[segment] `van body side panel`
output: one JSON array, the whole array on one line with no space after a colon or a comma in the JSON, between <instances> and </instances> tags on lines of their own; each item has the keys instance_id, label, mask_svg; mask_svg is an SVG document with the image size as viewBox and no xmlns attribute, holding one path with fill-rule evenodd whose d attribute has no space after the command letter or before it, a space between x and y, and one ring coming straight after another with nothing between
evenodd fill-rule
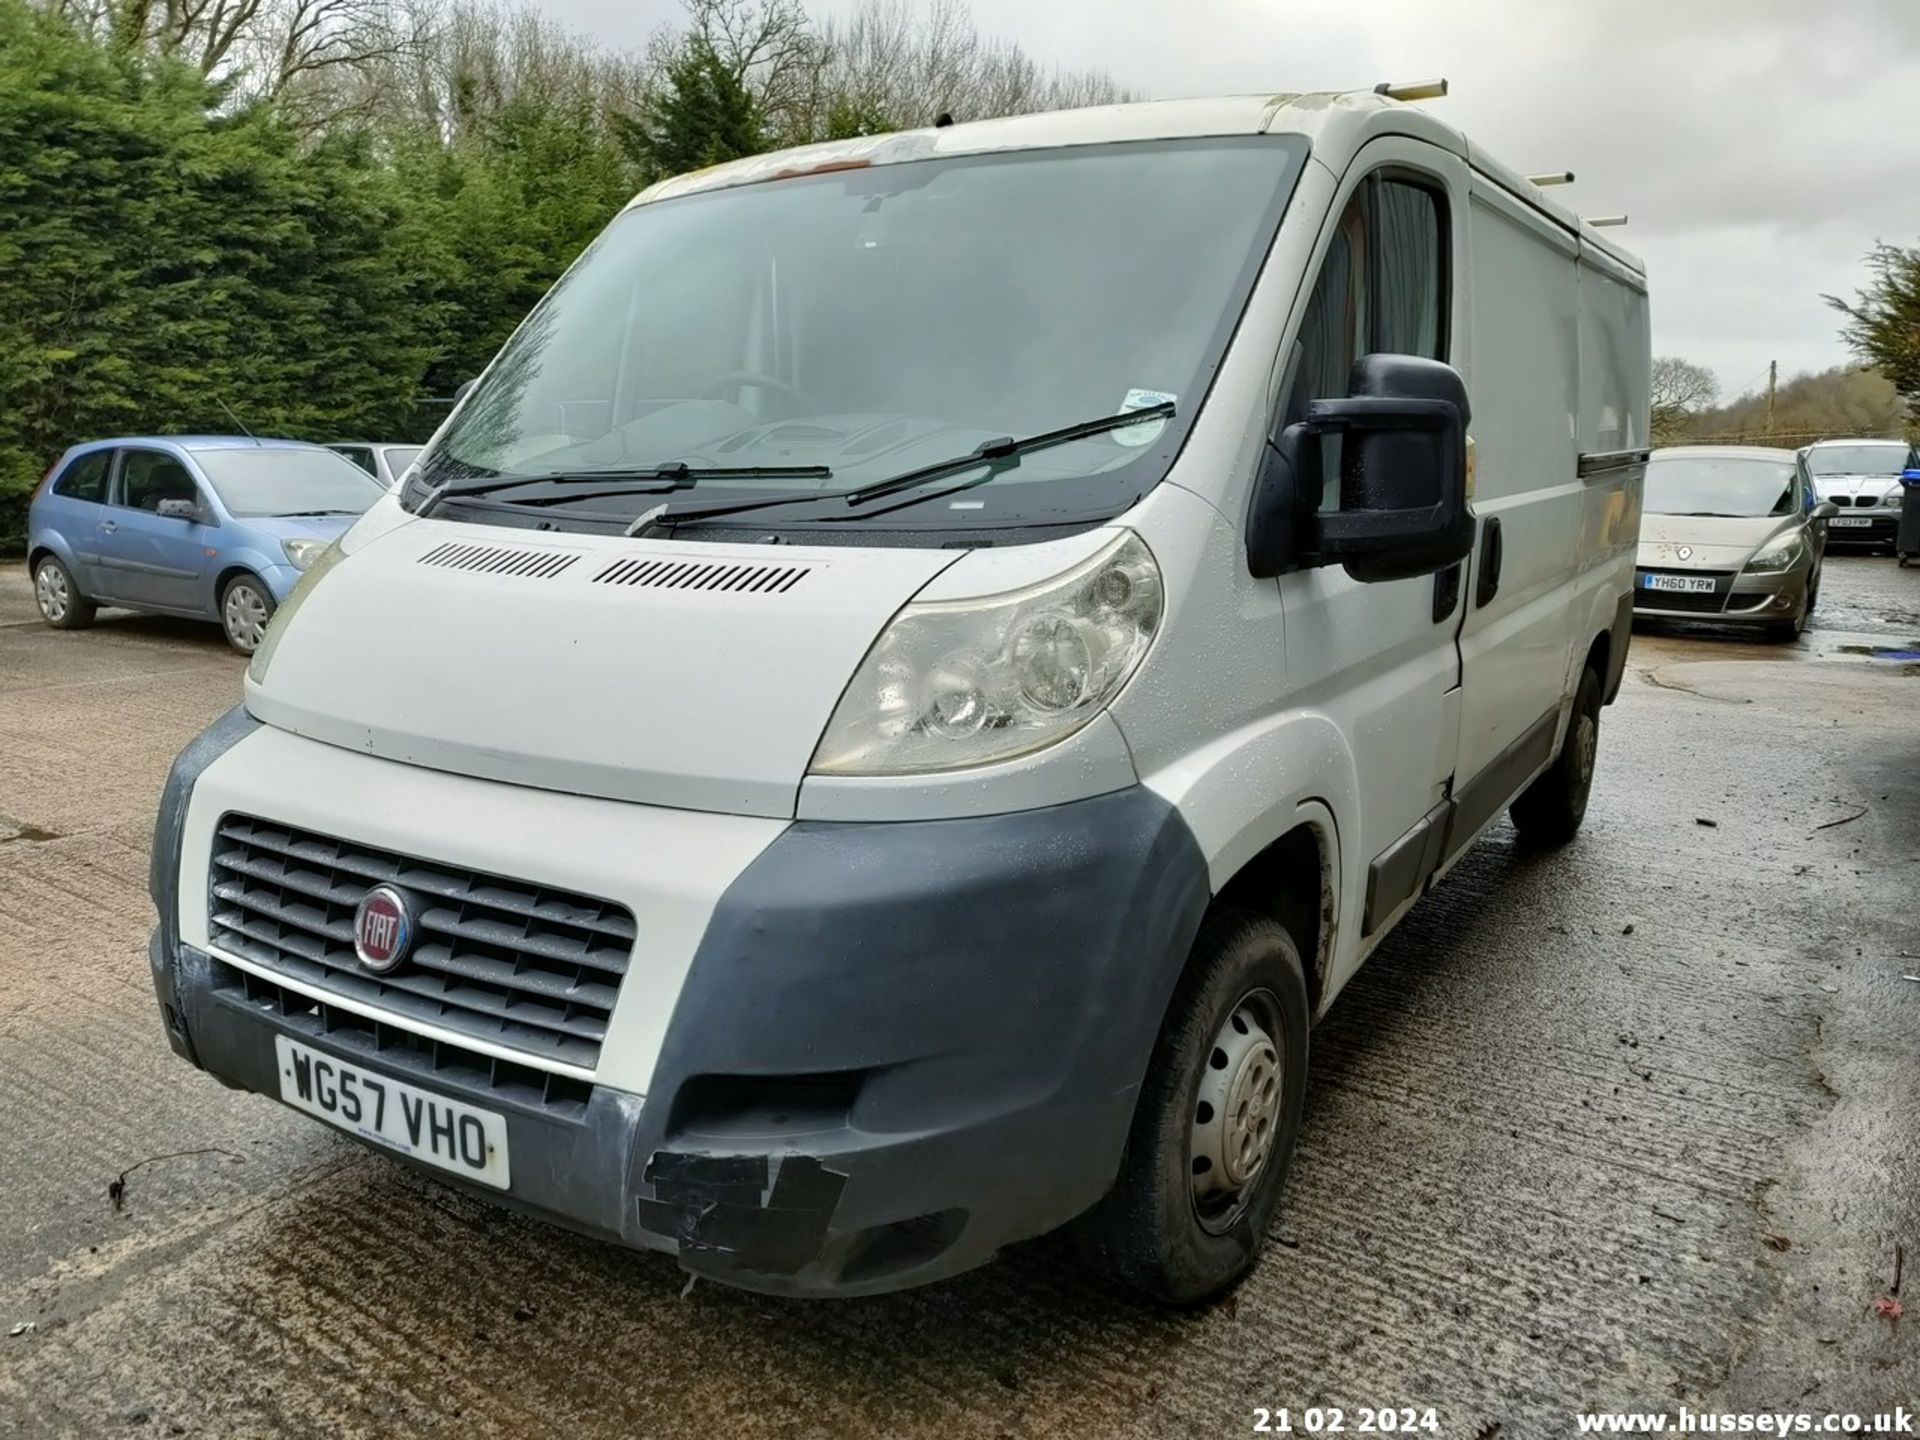
<instances>
[{"instance_id":1,"label":"van body side panel","mask_svg":"<svg viewBox=\"0 0 1920 1440\"><path fill-rule=\"evenodd\" d=\"M1576 469L1579 340L1577 246L1572 236L1477 175L1472 184L1471 257L1475 288L1469 384L1476 455L1475 512L1481 524L1460 640L1463 695L1455 789L1462 789L1521 738L1540 716L1564 702L1576 580L1574 562L1585 497ZM1491 575L1489 532L1498 522L1499 570Z\"/></svg>"},{"instance_id":2,"label":"van body side panel","mask_svg":"<svg viewBox=\"0 0 1920 1440\"><path fill-rule=\"evenodd\" d=\"M1580 261L1580 364L1579 451L1585 456L1612 456L1646 449L1651 444L1649 402L1651 364L1648 302L1643 279L1608 253L1583 240ZM1583 479L1580 533L1575 547L1579 566L1572 665L1580 665L1594 636L1610 633L1607 699L1616 694L1630 636L1634 560L1640 525L1646 464L1607 465Z\"/></svg>"}]
</instances>

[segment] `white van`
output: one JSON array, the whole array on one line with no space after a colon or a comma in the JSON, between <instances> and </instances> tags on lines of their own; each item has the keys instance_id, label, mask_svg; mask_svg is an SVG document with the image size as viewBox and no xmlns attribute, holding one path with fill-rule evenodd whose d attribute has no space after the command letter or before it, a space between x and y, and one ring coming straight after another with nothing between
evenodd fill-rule
<instances>
[{"instance_id":1,"label":"white van","mask_svg":"<svg viewBox=\"0 0 1920 1440\"><path fill-rule=\"evenodd\" d=\"M1399 917L1507 809L1526 840L1563 843L1582 821L1601 716L1625 665L1648 418L1648 311L1639 264L1426 111L1376 94L1139 104L862 139L747 160L655 185L613 222L509 341L408 478L311 569L250 665L244 702L183 754L163 796L155 845L153 971L172 1046L228 1084L270 1095L507 1204L765 1292L877 1293L950 1275L1067 1223L1107 1274L1176 1303L1219 1293L1249 1268L1275 1209L1300 1120L1310 1028Z\"/></svg>"}]
</instances>

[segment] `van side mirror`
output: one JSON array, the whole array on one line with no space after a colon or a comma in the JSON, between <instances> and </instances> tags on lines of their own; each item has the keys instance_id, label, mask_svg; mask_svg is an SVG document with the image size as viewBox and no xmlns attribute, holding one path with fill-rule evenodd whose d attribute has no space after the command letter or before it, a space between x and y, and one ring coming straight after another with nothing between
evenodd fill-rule
<instances>
[{"instance_id":1,"label":"van side mirror","mask_svg":"<svg viewBox=\"0 0 1920 1440\"><path fill-rule=\"evenodd\" d=\"M1471 411L1463 380L1449 364L1420 357L1375 353L1355 362L1346 399L1312 401L1303 422L1288 426L1273 444L1248 525L1248 563L1254 575L1272 575L1297 565L1341 563L1356 580L1375 583L1435 573L1467 557L1476 531L1466 494L1466 433ZM1319 511L1322 437L1341 436L1340 509Z\"/></svg>"},{"instance_id":2,"label":"van side mirror","mask_svg":"<svg viewBox=\"0 0 1920 1440\"><path fill-rule=\"evenodd\" d=\"M156 512L159 516L197 522L202 519L199 505L194 500L184 499L162 499L157 502Z\"/></svg>"}]
</instances>

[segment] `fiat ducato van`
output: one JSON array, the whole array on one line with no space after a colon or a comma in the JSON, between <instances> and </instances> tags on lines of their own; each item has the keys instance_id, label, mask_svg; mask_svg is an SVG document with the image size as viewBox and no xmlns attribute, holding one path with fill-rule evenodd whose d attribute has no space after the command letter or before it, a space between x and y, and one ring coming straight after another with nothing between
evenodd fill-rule
<instances>
[{"instance_id":1,"label":"fiat ducato van","mask_svg":"<svg viewBox=\"0 0 1920 1440\"><path fill-rule=\"evenodd\" d=\"M1423 107L1363 92L1140 104L856 139L744 160L655 184L615 218L511 337L393 492L315 560L251 657L242 703L179 756L161 801L153 859L153 975L170 1044L192 1064L503 1204L767 1293L850 1296L938 1280L1061 1227L1105 1275L1171 1303L1217 1295L1255 1263L1296 1144L1314 1024L1399 919L1505 813L1525 844L1560 845L1579 828L1628 643L1648 416L1648 307L1640 264Z\"/></svg>"}]
</instances>

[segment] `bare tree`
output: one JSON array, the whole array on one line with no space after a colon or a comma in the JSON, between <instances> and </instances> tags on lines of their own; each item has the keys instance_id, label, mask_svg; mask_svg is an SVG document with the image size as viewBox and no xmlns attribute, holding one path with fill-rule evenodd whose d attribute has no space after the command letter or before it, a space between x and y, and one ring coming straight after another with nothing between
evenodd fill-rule
<instances>
[{"instance_id":1,"label":"bare tree","mask_svg":"<svg viewBox=\"0 0 1920 1440\"><path fill-rule=\"evenodd\" d=\"M1665 356L1653 359L1651 380L1651 422L1655 443L1668 443L1682 433L1693 416L1713 404L1719 393L1718 381L1712 371L1679 357Z\"/></svg>"},{"instance_id":2,"label":"bare tree","mask_svg":"<svg viewBox=\"0 0 1920 1440\"><path fill-rule=\"evenodd\" d=\"M1063 71L1044 67L1012 41L982 36L964 0L931 0L919 7L907 0L870 0L847 18L824 21L818 32L825 53L810 134L821 134L826 112L836 101L883 113L902 128L930 124L943 113L963 120L1118 101L1133 97L1103 71Z\"/></svg>"},{"instance_id":3,"label":"bare tree","mask_svg":"<svg viewBox=\"0 0 1920 1440\"><path fill-rule=\"evenodd\" d=\"M427 12L390 0L263 0L272 5L272 15L258 42L264 52L259 70L265 95L284 98L325 72L338 69L363 70L421 51L429 35L430 21ZM260 0L235 0L239 3L264 3Z\"/></svg>"},{"instance_id":4,"label":"bare tree","mask_svg":"<svg viewBox=\"0 0 1920 1440\"><path fill-rule=\"evenodd\" d=\"M826 58L825 45L799 0L687 0L691 32L704 40L730 72L752 94L774 130L786 131L794 119L806 113L818 92L817 82Z\"/></svg>"}]
</instances>

